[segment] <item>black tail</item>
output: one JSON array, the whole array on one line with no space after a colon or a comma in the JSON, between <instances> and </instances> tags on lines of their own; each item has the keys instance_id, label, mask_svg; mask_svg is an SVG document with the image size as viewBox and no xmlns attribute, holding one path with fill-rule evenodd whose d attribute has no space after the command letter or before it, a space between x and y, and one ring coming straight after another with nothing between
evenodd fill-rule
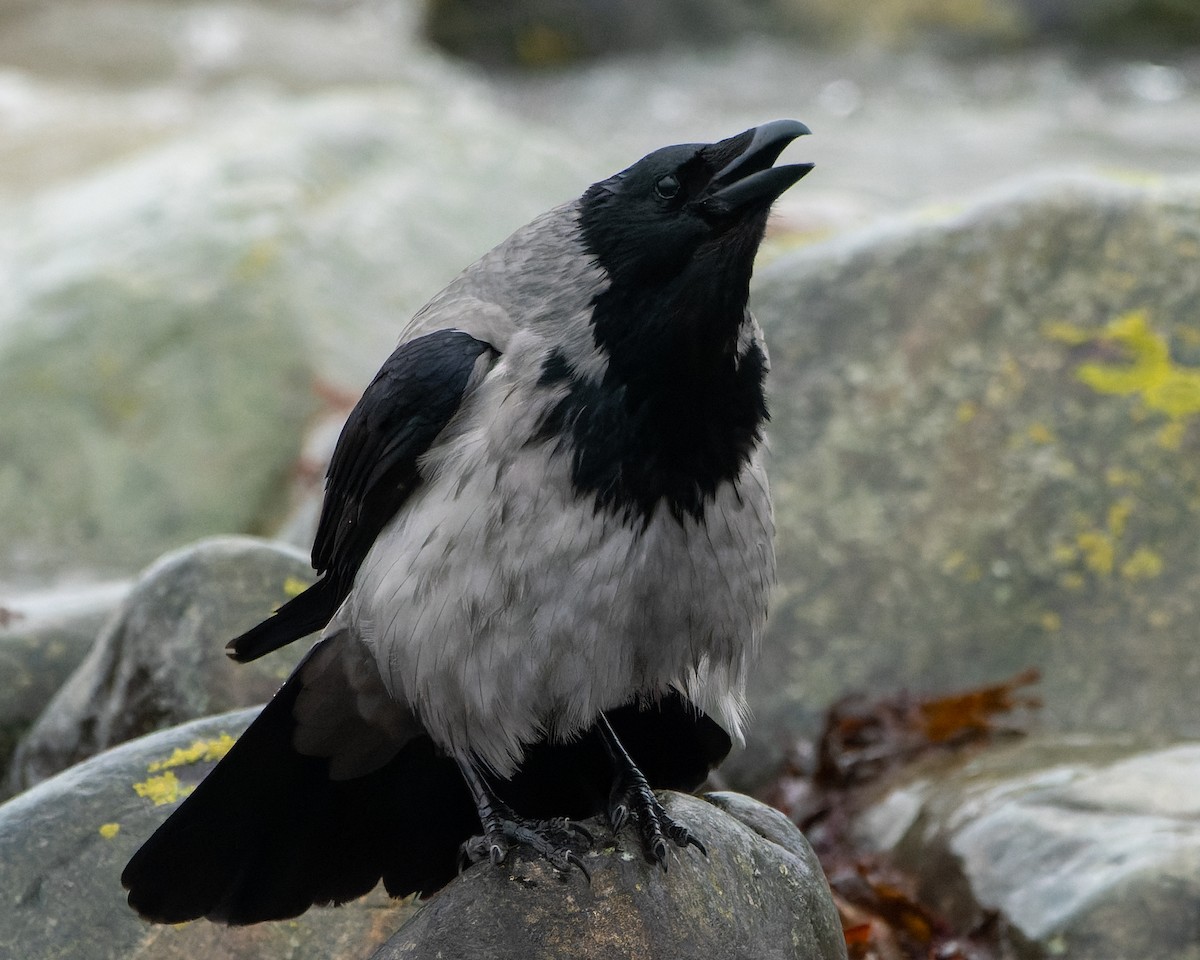
<instances>
[{"instance_id":1,"label":"black tail","mask_svg":"<svg viewBox=\"0 0 1200 960\"><path fill-rule=\"evenodd\" d=\"M228 643L225 648L228 655L238 662L249 662L325 627L347 595L348 590L330 573L326 574L307 589L280 606L272 616Z\"/></svg>"},{"instance_id":2,"label":"black tail","mask_svg":"<svg viewBox=\"0 0 1200 960\"><path fill-rule=\"evenodd\" d=\"M292 748L293 710L302 685L296 672L221 761L136 853L121 875L131 906L148 919L171 924L203 916L235 925L296 916L314 904L339 903L365 894L382 878L394 895L437 890L455 875L457 844L479 828L474 806L454 762L438 755L428 737L417 737L383 768L353 780L329 780L326 760L301 755Z\"/></svg>"},{"instance_id":3,"label":"black tail","mask_svg":"<svg viewBox=\"0 0 1200 960\"><path fill-rule=\"evenodd\" d=\"M148 919L171 924L203 916L235 925L296 916L314 904L343 902L366 893L381 879L392 896L433 893L456 876L458 845L481 828L474 806L455 762L439 753L427 736L414 737L386 766L356 780L330 781L325 760L300 755L292 748L293 710L302 685L295 673L219 764L132 858L121 877L131 906ZM728 736L710 719L673 695L645 711L631 706L608 712L613 727L654 788L694 790L731 747ZM541 744L531 749L519 775L495 787L518 812L533 817L569 816L580 820L604 809L612 774L599 736L592 733L568 744Z\"/></svg>"}]
</instances>

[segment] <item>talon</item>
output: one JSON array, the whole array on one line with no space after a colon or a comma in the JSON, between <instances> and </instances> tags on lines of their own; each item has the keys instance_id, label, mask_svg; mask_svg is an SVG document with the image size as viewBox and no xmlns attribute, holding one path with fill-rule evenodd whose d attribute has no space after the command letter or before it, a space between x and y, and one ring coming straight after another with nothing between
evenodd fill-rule
<instances>
[{"instance_id":1,"label":"talon","mask_svg":"<svg viewBox=\"0 0 1200 960\"><path fill-rule=\"evenodd\" d=\"M666 842L661 836L653 841L652 850L653 860L663 867L664 873L667 868L667 846Z\"/></svg>"},{"instance_id":2,"label":"talon","mask_svg":"<svg viewBox=\"0 0 1200 960\"><path fill-rule=\"evenodd\" d=\"M591 876L590 872L581 859L574 852L567 852L566 857L567 861L577 867L584 876L590 887L591 881Z\"/></svg>"},{"instance_id":3,"label":"talon","mask_svg":"<svg viewBox=\"0 0 1200 960\"><path fill-rule=\"evenodd\" d=\"M690 845L695 847L706 857L708 857L708 852L704 844L694 835L688 832L684 846Z\"/></svg>"},{"instance_id":4,"label":"talon","mask_svg":"<svg viewBox=\"0 0 1200 960\"><path fill-rule=\"evenodd\" d=\"M595 844L595 836L586 828L582 824L566 821L565 825L567 829L577 834L590 845Z\"/></svg>"},{"instance_id":5,"label":"talon","mask_svg":"<svg viewBox=\"0 0 1200 960\"><path fill-rule=\"evenodd\" d=\"M507 855L507 851L504 847L497 843L493 843L490 848L489 853L489 857L493 865L499 866L503 863Z\"/></svg>"},{"instance_id":6,"label":"talon","mask_svg":"<svg viewBox=\"0 0 1200 960\"><path fill-rule=\"evenodd\" d=\"M629 809L623 804L618 804L610 813L610 819L613 831L616 832L620 831L629 818Z\"/></svg>"}]
</instances>

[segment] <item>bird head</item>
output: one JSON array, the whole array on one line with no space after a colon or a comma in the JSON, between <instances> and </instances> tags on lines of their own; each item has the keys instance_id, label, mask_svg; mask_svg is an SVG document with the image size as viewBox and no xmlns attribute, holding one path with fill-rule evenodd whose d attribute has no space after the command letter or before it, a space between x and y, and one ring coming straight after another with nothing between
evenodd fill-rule
<instances>
[{"instance_id":1,"label":"bird head","mask_svg":"<svg viewBox=\"0 0 1200 960\"><path fill-rule=\"evenodd\" d=\"M615 284L664 285L695 264L718 270L721 282L728 282L741 272L748 283L753 258L764 232L771 204L785 191L813 168L809 163L772 166L791 141L810 132L806 125L794 120L775 120L715 143L673 145L656 150L628 168L590 187L580 202L580 224L585 243Z\"/></svg>"},{"instance_id":2,"label":"bird head","mask_svg":"<svg viewBox=\"0 0 1200 960\"><path fill-rule=\"evenodd\" d=\"M592 318L594 344L607 358L610 376L628 385L635 397L669 377L671 381L706 379L714 363L728 362L744 322L754 258L763 237L772 202L813 168L811 163L774 166L785 147L810 129L796 120L775 120L714 143L673 145L659 149L619 173L590 187L577 204L582 243L606 276L607 285L596 298Z\"/></svg>"}]
</instances>

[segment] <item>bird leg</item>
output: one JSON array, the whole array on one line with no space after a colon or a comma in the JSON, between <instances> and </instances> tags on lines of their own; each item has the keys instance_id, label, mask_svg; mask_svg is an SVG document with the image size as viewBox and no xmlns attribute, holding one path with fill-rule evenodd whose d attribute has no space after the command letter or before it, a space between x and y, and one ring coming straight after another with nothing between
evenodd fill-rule
<instances>
[{"instance_id":1,"label":"bird leg","mask_svg":"<svg viewBox=\"0 0 1200 960\"><path fill-rule=\"evenodd\" d=\"M692 845L707 857L707 851L701 841L684 826L669 816L651 789L644 775L636 765L617 737L607 719L601 714L597 725L615 772L615 777L610 796L608 815L613 831L618 832L629 819L636 822L647 860L667 869L667 839L682 848Z\"/></svg>"},{"instance_id":2,"label":"bird leg","mask_svg":"<svg viewBox=\"0 0 1200 960\"><path fill-rule=\"evenodd\" d=\"M590 873L576 852L576 848L582 843L589 847L595 842L592 834L581 825L562 818L547 820L533 820L518 816L496 794L484 778L472 764L460 761L459 766L477 807L483 831L482 835L471 837L460 846L459 855L460 868L489 859L495 866L503 863L512 845L520 844L530 848L560 872L567 872L572 865L578 868L590 883Z\"/></svg>"}]
</instances>

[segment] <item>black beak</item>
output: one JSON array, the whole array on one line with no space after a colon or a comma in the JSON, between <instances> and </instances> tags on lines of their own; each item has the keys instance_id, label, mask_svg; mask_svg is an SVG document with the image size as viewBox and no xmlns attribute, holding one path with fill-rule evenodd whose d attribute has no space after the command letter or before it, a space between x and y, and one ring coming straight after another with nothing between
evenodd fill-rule
<instances>
[{"instance_id":1,"label":"black beak","mask_svg":"<svg viewBox=\"0 0 1200 960\"><path fill-rule=\"evenodd\" d=\"M768 206L814 167L812 163L772 166L784 149L797 138L812 133L805 124L794 120L776 120L752 129L713 146L717 150L736 141L749 140L739 153L716 173L703 194L696 202L701 213L717 216L733 214L751 206Z\"/></svg>"}]
</instances>

